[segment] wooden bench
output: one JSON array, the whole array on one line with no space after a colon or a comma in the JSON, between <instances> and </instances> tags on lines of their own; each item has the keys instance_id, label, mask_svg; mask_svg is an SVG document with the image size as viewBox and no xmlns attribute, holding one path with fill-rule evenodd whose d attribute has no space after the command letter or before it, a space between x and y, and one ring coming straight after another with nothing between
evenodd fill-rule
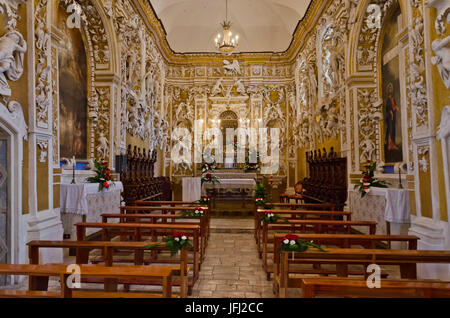
<instances>
[{"instance_id":1,"label":"wooden bench","mask_svg":"<svg viewBox=\"0 0 450 318\"><path fill-rule=\"evenodd\" d=\"M174 215L182 213L186 211L192 211L201 206L204 210L206 215L207 231L207 235L209 238L210 228L210 219L211 215L209 207L204 205L198 204L200 205L188 206L124 206L120 207L120 214L136 214L143 213L148 214L153 212L157 214L169 214ZM176 201L156 201L159 202L178 202ZM175 222L174 218L171 222ZM183 201L177 201L180 202L185 202Z\"/></svg>"},{"instance_id":2,"label":"wooden bench","mask_svg":"<svg viewBox=\"0 0 450 318\"><path fill-rule=\"evenodd\" d=\"M288 203L278 203L274 202L272 203L266 203L264 207L258 206L255 202L254 213L255 235L255 240L257 235L256 230L258 227L259 219L257 213L258 210L289 210L307 210L312 211L310 210L318 211L316 210L329 211L335 211L335 205L331 203L325 203L321 204L313 203L300 203L302 204L294 203L296 204Z\"/></svg>"},{"instance_id":3,"label":"wooden bench","mask_svg":"<svg viewBox=\"0 0 450 318\"><path fill-rule=\"evenodd\" d=\"M370 249L374 249L377 247L377 243L384 242L408 242L408 249L413 250L417 250L417 241L419 238L415 236L403 235L371 235L349 234L295 234L301 239L307 241L311 241L319 245L334 245L343 248L349 248L354 245L363 246ZM281 234L279 233L274 235L273 254L274 291L278 291L278 284L280 279L280 275L279 271L280 267L280 253L276 252L279 250L282 240L286 234ZM303 273L303 270L298 270L290 269L289 273L296 274ZM323 274L330 274L330 271L324 271ZM365 272L360 272L360 274L365 275ZM387 276L382 273L382 278ZM338 272L334 272L335 275ZM352 272L353 275L356 272Z\"/></svg>"},{"instance_id":4,"label":"wooden bench","mask_svg":"<svg viewBox=\"0 0 450 318\"><path fill-rule=\"evenodd\" d=\"M341 218L350 221L351 219L351 212L345 211L327 211L305 210L276 210L278 209L270 210L258 209L256 212L256 217L257 221L255 224L255 236L258 247L258 251L261 253L262 252L261 245L261 240L262 230L261 232L262 224L261 217L263 217L265 213L273 213L278 215L289 220L302 219L328 219Z\"/></svg>"},{"instance_id":5,"label":"wooden bench","mask_svg":"<svg viewBox=\"0 0 450 318\"><path fill-rule=\"evenodd\" d=\"M408 250L361 249L335 248L325 248L326 252L322 252L314 249L309 249L305 252L300 253L296 252L281 252L279 263L279 276L274 281L274 293L279 293L280 297L285 297L287 288L292 287L300 287L301 282L299 277L290 277L289 274L293 272L288 267L293 264L335 264L337 277L346 277L351 274L348 268L348 264L357 264L362 265L366 268L369 264L386 265L395 265L400 267L401 279L417 279L417 263L450 263L450 251ZM365 279L370 274L365 271Z\"/></svg>"},{"instance_id":6,"label":"wooden bench","mask_svg":"<svg viewBox=\"0 0 450 318\"><path fill-rule=\"evenodd\" d=\"M415 297L424 298L450 298L450 282L419 280L380 280L380 288L368 288L366 280L354 278L328 277L310 277L301 279L302 298L314 298L320 296L345 297L382 298L417 298Z\"/></svg>"},{"instance_id":7,"label":"wooden bench","mask_svg":"<svg viewBox=\"0 0 450 318\"><path fill-rule=\"evenodd\" d=\"M93 249L101 249L104 255L95 259L97 264L101 262L108 266L113 266L114 260L113 256L116 250L130 250L134 251L134 265L144 265L144 250L167 250L167 248L160 246L148 247L155 242L121 242L99 241L39 241L35 240L27 243L29 251L29 264L39 264L39 249L44 248L76 248L76 264L88 264L89 258L89 251ZM180 285L180 297L185 297L187 293L190 295L194 284L193 278L190 282L187 278L189 270L187 263L187 252L184 248L180 253L179 270L177 273L180 278L178 282L173 282L173 285ZM119 281L125 285L126 290L129 286L128 281ZM98 280L86 279L86 282L103 282ZM30 276L29 284L32 284L33 276ZM157 284L150 284L151 285L159 285Z\"/></svg>"},{"instance_id":8,"label":"wooden bench","mask_svg":"<svg viewBox=\"0 0 450 318\"><path fill-rule=\"evenodd\" d=\"M120 219L120 223L128 223L159 224L157 223L166 224L182 224L180 225L196 224L200 225L200 243L202 250L201 252L204 256L207 244L209 232L209 227L208 216L206 215L200 218L190 217L186 217L179 220L180 214L171 215L163 214L113 214L107 213L102 215L102 223L108 223L108 219ZM170 220L172 222L166 222ZM207 211L204 213L208 213Z\"/></svg>"},{"instance_id":9,"label":"wooden bench","mask_svg":"<svg viewBox=\"0 0 450 318\"><path fill-rule=\"evenodd\" d=\"M102 241L111 241L111 231L120 231L116 234L124 234L132 236L132 241L142 241L143 231L145 230L150 231L151 239L152 242L156 242L158 237L161 237L169 235L176 231L185 231L192 237L192 248L188 250L192 252L193 278L194 284L198 277L199 272L201 265L203 256L201 253L202 250L200 244L200 225L166 224L153 224L131 223L77 223L75 225L77 229L77 241L85 241L86 228L99 228L102 232ZM175 261L167 260L158 260L157 263L164 262L172 263ZM156 260L156 253L152 253L152 262Z\"/></svg>"},{"instance_id":10,"label":"wooden bench","mask_svg":"<svg viewBox=\"0 0 450 318\"><path fill-rule=\"evenodd\" d=\"M263 265L269 281L270 276L273 271L273 267L268 265L268 255L273 251L268 249L268 244L275 242L273 236L269 238L269 231L273 230L280 231L280 230L291 233L302 232L307 230L312 231L318 234L327 231L337 231L347 233L351 233L352 227L359 226L368 227L371 234L375 234L377 222L367 221L347 221L325 220L290 220L288 224L284 223L280 220L276 223L267 223L263 222L262 229L262 237L261 241Z\"/></svg>"},{"instance_id":11,"label":"wooden bench","mask_svg":"<svg viewBox=\"0 0 450 318\"><path fill-rule=\"evenodd\" d=\"M64 264L27 265L17 264L0 264L0 274L33 276L37 277L29 287L30 294L25 291L19 291L4 290L0 291L0 297L31 297L35 296L44 297L53 297L70 298L74 297L72 289L67 286L66 281L72 273L68 271L68 265ZM161 295L148 295L148 297L157 297L172 298L172 272L179 268L172 266L115 266L111 267L107 266L79 264L80 272L80 278L87 277L100 277L104 279L116 280L129 278L136 279L144 279L160 278L163 282L163 290ZM48 281L50 276L59 276L61 289L60 293L51 292L47 291L48 287ZM117 284L114 286L109 286L111 294L110 296L114 296L114 294L117 290ZM82 291L86 296L89 292L91 297L95 297L95 291Z\"/></svg>"}]
</instances>

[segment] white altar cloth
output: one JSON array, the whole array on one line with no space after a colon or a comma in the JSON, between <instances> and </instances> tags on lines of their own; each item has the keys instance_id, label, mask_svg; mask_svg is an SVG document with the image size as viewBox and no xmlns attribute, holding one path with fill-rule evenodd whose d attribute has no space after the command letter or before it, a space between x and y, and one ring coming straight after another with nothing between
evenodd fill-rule
<instances>
[{"instance_id":1,"label":"white altar cloth","mask_svg":"<svg viewBox=\"0 0 450 318\"><path fill-rule=\"evenodd\" d=\"M184 177L182 180L182 200L185 201L191 202L199 200L201 196L201 178L197 177Z\"/></svg>"},{"instance_id":2,"label":"white altar cloth","mask_svg":"<svg viewBox=\"0 0 450 318\"><path fill-rule=\"evenodd\" d=\"M70 240L76 240L76 229L74 224L81 222L101 222L101 214L106 213L120 213L119 209L121 204L121 193L123 186L120 181L115 181L113 185L109 188L98 192L98 184L93 184L89 183L83 184L61 184L60 196L61 208L61 218L63 225L65 235L70 235ZM98 229L88 228L85 233L89 235L98 231ZM118 222L118 220L112 220L112 222Z\"/></svg>"},{"instance_id":3,"label":"white altar cloth","mask_svg":"<svg viewBox=\"0 0 450 318\"><path fill-rule=\"evenodd\" d=\"M99 187L97 183L69 184L61 184L60 191L60 196L61 212L66 213L71 213L83 215L88 215L88 203L87 196L93 194L99 194L110 193L114 192L119 191L119 199L120 197L120 193L123 189L123 185L120 181L116 181L109 189L103 189L102 191L98 191Z\"/></svg>"},{"instance_id":4,"label":"white altar cloth","mask_svg":"<svg viewBox=\"0 0 450 318\"><path fill-rule=\"evenodd\" d=\"M358 191L354 189L354 185L350 185L348 189L348 198L350 211L352 212L352 219L357 220L362 220L377 221L377 233L380 234L405 234L403 233L399 233L401 224L410 224L410 214L409 191L404 189L388 188L381 188L371 187L369 192L363 199ZM391 227L390 232L387 226L388 221Z\"/></svg>"},{"instance_id":5,"label":"white altar cloth","mask_svg":"<svg viewBox=\"0 0 450 318\"><path fill-rule=\"evenodd\" d=\"M256 181L253 179L220 179L220 183L215 184L209 183L204 183L202 187L202 193L206 193L206 188L210 189L210 188L230 190L235 189L244 190L249 193L247 194L249 195L253 195L254 189L256 185Z\"/></svg>"}]
</instances>

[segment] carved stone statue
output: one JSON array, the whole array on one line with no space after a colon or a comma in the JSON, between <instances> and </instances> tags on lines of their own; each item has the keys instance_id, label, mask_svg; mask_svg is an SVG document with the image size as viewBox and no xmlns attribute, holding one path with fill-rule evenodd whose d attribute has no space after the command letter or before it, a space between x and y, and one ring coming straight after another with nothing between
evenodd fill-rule
<instances>
[{"instance_id":1,"label":"carved stone statue","mask_svg":"<svg viewBox=\"0 0 450 318\"><path fill-rule=\"evenodd\" d=\"M362 152L360 157L360 161L362 162L367 161L371 161L374 159L373 156L375 152L376 148L373 142L369 139L365 139L360 145Z\"/></svg>"},{"instance_id":2,"label":"carved stone statue","mask_svg":"<svg viewBox=\"0 0 450 318\"><path fill-rule=\"evenodd\" d=\"M0 95L11 96L11 90L7 81L7 80L16 81L20 78L23 72L24 60L24 54L28 48L22 35L17 31L9 31L0 38Z\"/></svg>"}]
</instances>

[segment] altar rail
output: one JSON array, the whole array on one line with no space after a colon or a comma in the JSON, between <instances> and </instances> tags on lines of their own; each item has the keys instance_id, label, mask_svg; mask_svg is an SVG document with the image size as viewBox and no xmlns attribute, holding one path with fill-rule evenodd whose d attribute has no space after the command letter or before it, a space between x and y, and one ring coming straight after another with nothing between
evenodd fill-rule
<instances>
[{"instance_id":1,"label":"altar rail","mask_svg":"<svg viewBox=\"0 0 450 318\"><path fill-rule=\"evenodd\" d=\"M347 196L347 158L338 158L336 153L332 146L328 155L324 147L322 153L320 149L315 151L306 152L306 160L308 164L309 173L309 177L304 179L302 182L304 190L304 194L305 202L323 202L334 203L336 206L336 210L343 210Z\"/></svg>"},{"instance_id":2,"label":"altar rail","mask_svg":"<svg viewBox=\"0 0 450 318\"><path fill-rule=\"evenodd\" d=\"M124 188L123 197L126 205L133 205L136 200L157 200L168 201L172 200L172 188L170 180L168 177L154 177L154 165L156 161L156 152L151 153L149 149L148 153L144 148L141 153L141 149L134 146L133 151L130 144L128 147L126 157L126 169L120 173L121 180Z\"/></svg>"}]
</instances>

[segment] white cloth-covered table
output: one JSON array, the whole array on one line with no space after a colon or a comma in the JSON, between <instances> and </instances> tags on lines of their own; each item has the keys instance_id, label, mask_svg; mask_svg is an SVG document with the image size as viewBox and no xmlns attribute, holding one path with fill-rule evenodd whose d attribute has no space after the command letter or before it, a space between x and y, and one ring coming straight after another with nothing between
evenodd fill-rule
<instances>
[{"instance_id":1,"label":"white cloth-covered table","mask_svg":"<svg viewBox=\"0 0 450 318\"><path fill-rule=\"evenodd\" d=\"M386 188L381 188L371 187L369 192L363 199L358 191L354 189L354 185L351 185L348 190L349 207L352 214L352 220L360 220L377 221L377 234L401 234L408 234L406 233L402 233L401 224L410 224L410 214L409 191L404 189ZM388 230L387 222L389 222L391 228Z\"/></svg>"},{"instance_id":2,"label":"white cloth-covered table","mask_svg":"<svg viewBox=\"0 0 450 318\"><path fill-rule=\"evenodd\" d=\"M91 183L77 184L61 184L60 197L61 208L60 208L62 221L64 229L64 234L69 235L71 240L76 240L76 231L74 224L83 221L83 215L86 222L101 222L101 214L106 213L120 213L121 193L123 186L120 181L115 181L113 185L109 189L105 189L98 191L98 184ZM99 230L97 229L87 229L86 234L89 235ZM117 220L113 220L115 223Z\"/></svg>"},{"instance_id":3,"label":"white cloth-covered table","mask_svg":"<svg viewBox=\"0 0 450 318\"><path fill-rule=\"evenodd\" d=\"M201 197L201 178L197 177L184 177L182 180L182 200L185 201L191 202L199 200Z\"/></svg>"},{"instance_id":4,"label":"white cloth-covered table","mask_svg":"<svg viewBox=\"0 0 450 318\"><path fill-rule=\"evenodd\" d=\"M204 183L202 188L202 192L205 193L207 188L210 189L210 188L221 189L225 189L225 191L229 190L230 191L234 189L239 189L240 191L245 190L248 194L249 195L253 195L254 189L256 185L256 181L253 179L220 179L220 183L215 184L209 183Z\"/></svg>"}]
</instances>

